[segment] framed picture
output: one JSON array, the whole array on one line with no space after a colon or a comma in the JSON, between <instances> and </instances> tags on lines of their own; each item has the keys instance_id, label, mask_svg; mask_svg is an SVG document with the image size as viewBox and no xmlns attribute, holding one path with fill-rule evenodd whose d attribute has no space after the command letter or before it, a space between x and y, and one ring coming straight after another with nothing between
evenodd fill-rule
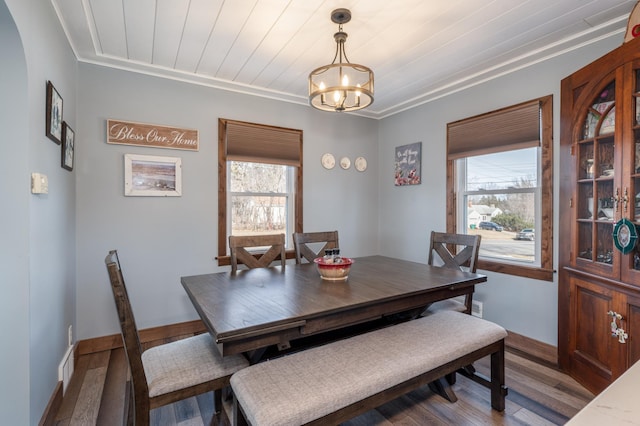
<instances>
[{"instance_id":1,"label":"framed picture","mask_svg":"<svg viewBox=\"0 0 640 426\"><path fill-rule=\"evenodd\" d=\"M396 147L395 152L395 186L417 185L421 183L421 142Z\"/></svg>"},{"instance_id":2,"label":"framed picture","mask_svg":"<svg viewBox=\"0 0 640 426\"><path fill-rule=\"evenodd\" d=\"M177 157L169 157L153 156L129 154L125 154L124 161L125 159L125 196L158 196L162 197L177 196L181 196L182 179L181 170L181 158Z\"/></svg>"},{"instance_id":3,"label":"framed picture","mask_svg":"<svg viewBox=\"0 0 640 426\"><path fill-rule=\"evenodd\" d=\"M72 171L74 163L74 150L75 134L72 128L65 122L63 122L62 127L62 145L61 166L67 170Z\"/></svg>"},{"instance_id":4,"label":"framed picture","mask_svg":"<svg viewBox=\"0 0 640 426\"><path fill-rule=\"evenodd\" d=\"M61 144L62 140L63 106L63 100L51 82L47 80L46 93L46 136L58 144Z\"/></svg>"}]
</instances>

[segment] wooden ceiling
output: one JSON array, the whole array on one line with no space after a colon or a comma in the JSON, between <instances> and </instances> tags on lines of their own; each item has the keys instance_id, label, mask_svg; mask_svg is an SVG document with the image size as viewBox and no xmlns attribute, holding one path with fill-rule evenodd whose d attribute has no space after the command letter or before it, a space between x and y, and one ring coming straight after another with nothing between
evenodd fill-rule
<instances>
[{"instance_id":1,"label":"wooden ceiling","mask_svg":"<svg viewBox=\"0 0 640 426\"><path fill-rule=\"evenodd\" d=\"M307 105L308 75L313 68L332 62L335 49L333 34L339 29L330 20L331 11L337 8L349 8L353 19L343 27L349 36L345 46L349 60L371 67L375 74L375 99L372 106L357 113L374 118L382 118L589 43L608 35L619 34L622 43L627 20L636 0L334 0L51 0L79 61L154 75Z\"/></svg>"}]
</instances>

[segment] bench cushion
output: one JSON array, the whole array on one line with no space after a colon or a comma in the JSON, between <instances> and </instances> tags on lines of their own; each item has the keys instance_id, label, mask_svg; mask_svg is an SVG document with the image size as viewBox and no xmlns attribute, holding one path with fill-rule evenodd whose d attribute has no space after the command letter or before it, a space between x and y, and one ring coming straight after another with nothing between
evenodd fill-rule
<instances>
[{"instance_id":1,"label":"bench cushion","mask_svg":"<svg viewBox=\"0 0 640 426\"><path fill-rule=\"evenodd\" d=\"M433 369L506 337L506 331L496 324L472 316L451 311L444 311L428 316L261 363L239 371L232 376L231 383L234 393L248 420L253 425L286 425L303 424L326 415Z\"/></svg>"},{"instance_id":2,"label":"bench cushion","mask_svg":"<svg viewBox=\"0 0 640 426\"><path fill-rule=\"evenodd\" d=\"M142 361L148 383L149 396L154 397L178 390L183 389L230 375L240 369L249 365L248 361L241 355L230 356L224 358L220 355L210 334L205 333L150 348L142 354Z\"/></svg>"}]
</instances>

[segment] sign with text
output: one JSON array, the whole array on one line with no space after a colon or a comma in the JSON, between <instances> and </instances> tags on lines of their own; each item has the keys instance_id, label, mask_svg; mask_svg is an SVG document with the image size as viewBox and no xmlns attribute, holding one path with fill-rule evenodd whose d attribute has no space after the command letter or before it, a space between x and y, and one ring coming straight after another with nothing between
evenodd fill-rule
<instances>
[{"instance_id":1,"label":"sign with text","mask_svg":"<svg viewBox=\"0 0 640 426\"><path fill-rule=\"evenodd\" d=\"M178 128L158 125L112 120L107 121L107 143L175 149L190 150L198 151L199 145L198 130Z\"/></svg>"}]
</instances>

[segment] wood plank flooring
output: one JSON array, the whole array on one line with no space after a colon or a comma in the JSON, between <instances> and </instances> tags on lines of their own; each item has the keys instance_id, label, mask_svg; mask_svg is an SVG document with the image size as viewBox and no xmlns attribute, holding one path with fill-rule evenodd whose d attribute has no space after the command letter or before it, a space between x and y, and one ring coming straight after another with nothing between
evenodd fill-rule
<instances>
[{"instance_id":1,"label":"wood plank flooring","mask_svg":"<svg viewBox=\"0 0 640 426\"><path fill-rule=\"evenodd\" d=\"M502 414L491 409L489 390L459 374L453 388L458 398L457 403L451 403L429 390L428 386L423 387L349 421L345 426L443 425L562 425L591 400L593 395L568 376L548 366L537 363L512 353L506 352L506 383L509 389L505 410ZM56 424L60 426L73 425L118 425L122 423L125 403L125 385L128 373L124 351L120 348L79 357L75 371L56 418ZM213 413L213 394L209 393L153 410L151 414L151 424L158 426L190 426L211 424ZM489 359L485 358L473 364L481 374L489 375ZM214 419L213 423L223 425L227 423L222 419ZM229 402L225 402L225 411L230 412Z\"/></svg>"}]
</instances>

